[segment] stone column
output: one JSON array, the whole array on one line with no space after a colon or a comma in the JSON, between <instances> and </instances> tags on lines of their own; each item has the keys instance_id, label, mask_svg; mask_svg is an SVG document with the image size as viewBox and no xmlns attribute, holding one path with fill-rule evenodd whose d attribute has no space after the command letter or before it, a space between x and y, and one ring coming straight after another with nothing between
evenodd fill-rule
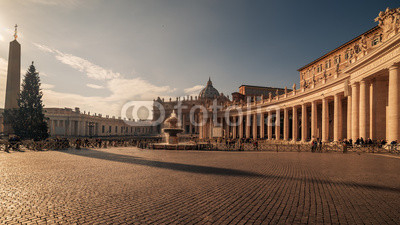
<instances>
[{"instance_id":1,"label":"stone column","mask_svg":"<svg viewBox=\"0 0 400 225\"><path fill-rule=\"evenodd\" d=\"M193 118L192 118L189 113L189 127L190 131L189 129L189 134L193 134L193 126L194 116L193 114Z\"/></svg>"},{"instance_id":2,"label":"stone column","mask_svg":"<svg viewBox=\"0 0 400 225\"><path fill-rule=\"evenodd\" d=\"M74 133L73 130L74 132L73 127L74 121L73 120L69 120L69 135L72 136L74 135Z\"/></svg>"},{"instance_id":3,"label":"stone column","mask_svg":"<svg viewBox=\"0 0 400 225\"><path fill-rule=\"evenodd\" d=\"M226 132L226 133L225 137L228 138L230 137L230 117L227 118L223 120L225 120Z\"/></svg>"},{"instance_id":4,"label":"stone column","mask_svg":"<svg viewBox=\"0 0 400 225\"><path fill-rule=\"evenodd\" d=\"M322 101L322 142L327 142L329 137L329 114L328 99L326 98L325 97Z\"/></svg>"},{"instance_id":5,"label":"stone column","mask_svg":"<svg viewBox=\"0 0 400 225\"><path fill-rule=\"evenodd\" d=\"M76 129L76 134L74 133L74 136L79 136L80 132L79 134L80 130L80 125L79 118L75 123L74 121L74 125L76 125L76 128L74 128L74 132L75 132Z\"/></svg>"},{"instance_id":6,"label":"stone column","mask_svg":"<svg viewBox=\"0 0 400 225\"><path fill-rule=\"evenodd\" d=\"M334 97L334 141L340 141L342 138L342 107L341 96L338 94L337 93Z\"/></svg>"},{"instance_id":7,"label":"stone column","mask_svg":"<svg viewBox=\"0 0 400 225\"><path fill-rule=\"evenodd\" d=\"M399 94L400 90L400 75L398 66L391 66L389 69L389 84L388 93L387 122L386 127L387 125L387 132L386 136L389 143L393 141L400 141L400 121L399 123L400 117L399 109L400 105L400 98Z\"/></svg>"},{"instance_id":8,"label":"stone column","mask_svg":"<svg viewBox=\"0 0 400 225\"><path fill-rule=\"evenodd\" d=\"M289 108L285 108L284 111L284 140L287 141L289 140Z\"/></svg>"},{"instance_id":9,"label":"stone column","mask_svg":"<svg viewBox=\"0 0 400 225\"><path fill-rule=\"evenodd\" d=\"M370 103L369 106L370 115L369 122L369 138L371 138L371 140L374 140L376 136L375 135L375 103L374 98L375 84L375 80L373 80L370 82L369 97L370 95L369 102Z\"/></svg>"},{"instance_id":10,"label":"stone column","mask_svg":"<svg viewBox=\"0 0 400 225\"><path fill-rule=\"evenodd\" d=\"M275 138L276 140L280 140L280 111L278 108L276 111L275 129Z\"/></svg>"},{"instance_id":11,"label":"stone column","mask_svg":"<svg viewBox=\"0 0 400 225\"><path fill-rule=\"evenodd\" d=\"M354 144L354 140L355 142L358 137L359 139L359 85L358 83L354 83L353 85L352 83L352 98L351 96L352 102L351 106L352 110L352 114L351 118L352 128L351 133L353 141Z\"/></svg>"},{"instance_id":12,"label":"stone column","mask_svg":"<svg viewBox=\"0 0 400 225\"><path fill-rule=\"evenodd\" d=\"M202 122L201 123L202 117L201 113L199 116L200 122L199 120L199 125L195 127L198 127L199 133L199 139L203 139L203 135L202 131L203 133L203 128L204 124L201 124Z\"/></svg>"},{"instance_id":13,"label":"stone column","mask_svg":"<svg viewBox=\"0 0 400 225\"><path fill-rule=\"evenodd\" d=\"M200 118L202 118L198 115L200 114L195 114L194 116L195 120L193 121L196 121L197 125L196 124L194 125L195 133L199 133L199 128L198 123L200 123Z\"/></svg>"},{"instance_id":14,"label":"stone column","mask_svg":"<svg viewBox=\"0 0 400 225\"><path fill-rule=\"evenodd\" d=\"M369 98L368 93L368 86L366 81L362 80L361 82L360 80L360 94L359 98L360 98L359 118L359 136L363 138L365 141L368 137L368 130L369 110L369 106L368 102Z\"/></svg>"},{"instance_id":15,"label":"stone column","mask_svg":"<svg viewBox=\"0 0 400 225\"><path fill-rule=\"evenodd\" d=\"M302 106L302 119L301 123L302 127L301 131L302 133L302 142L306 142L307 140L307 107L304 102L304 104Z\"/></svg>"},{"instance_id":16,"label":"stone column","mask_svg":"<svg viewBox=\"0 0 400 225\"><path fill-rule=\"evenodd\" d=\"M265 118L264 120L265 116L265 113L261 113L260 116L260 138L265 138Z\"/></svg>"},{"instance_id":17,"label":"stone column","mask_svg":"<svg viewBox=\"0 0 400 225\"><path fill-rule=\"evenodd\" d=\"M56 136L56 132L57 124L58 123L55 119L53 122L53 133L50 135L55 136Z\"/></svg>"},{"instance_id":18,"label":"stone column","mask_svg":"<svg viewBox=\"0 0 400 225\"><path fill-rule=\"evenodd\" d=\"M48 121L48 130L50 137L53 133L53 131L54 121L50 119Z\"/></svg>"},{"instance_id":19,"label":"stone column","mask_svg":"<svg viewBox=\"0 0 400 225\"><path fill-rule=\"evenodd\" d=\"M347 138L348 140L352 138L352 132L351 134L352 128L352 117L351 119L352 115L352 96L349 95L347 98Z\"/></svg>"},{"instance_id":20,"label":"stone column","mask_svg":"<svg viewBox=\"0 0 400 225\"><path fill-rule=\"evenodd\" d=\"M99 136L100 130L100 125L97 121L95 124L96 128L96 134L94 135ZM125 135L128 133L126 132L128 128L126 127L125 126L124 133ZM79 133L78 131L77 135ZM79 126L78 123L77 125Z\"/></svg>"},{"instance_id":21,"label":"stone column","mask_svg":"<svg viewBox=\"0 0 400 225\"><path fill-rule=\"evenodd\" d=\"M272 127L273 129L272 124L272 113L270 110L268 113L268 117L267 122L268 122L267 126L268 132L268 140L272 140Z\"/></svg>"},{"instance_id":22,"label":"stone column","mask_svg":"<svg viewBox=\"0 0 400 225\"><path fill-rule=\"evenodd\" d=\"M250 131L252 123L251 122L251 115L248 111L248 114L246 116L246 125L245 130L246 128L245 136L246 138L250 138L250 133L251 133Z\"/></svg>"},{"instance_id":23,"label":"stone column","mask_svg":"<svg viewBox=\"0 0 400 225\"><path fill-rule=\"evenodd\" d=\"M182 113L182 120L181 125L183 130L183 134L184 134L188 133L186 131L186 115Z\"/></svg>"},{"instance_id":24,"label":"stone column","mask_svg":"<svg viewBox=\"0 0 400 225\"><path fill-rule=\"evenodd\" d=\"M292 137L293 141L297 141L298 135L298 121L297 108L295 107L293 107L292 112L293 110L292 117Z\"/></svg>"},{"instance_id":25,"label":"stone column","mask_svg":"<svg viewBox=\"0 0 400 225\"><path fill-rule=\"evenodd\" d=\"M313 101L311 105L311 135L312 139L316 139L317 135L317 101Z\"/></svg>"},{"instance_id":26,"label":"stone column","mask_svg":"<svg viewBox=\"0 0 400 225\"><path fill-rule=\"evenodd\" d=\"M257 134L258 136L257 131L257 124L258 126L257 119L257 114L255 114L257 113L253 114L253 124L252 122L253 130L253 139L257 139Z\"/></svg>"},{"instance_id":27,"label":"stone column","mask_svg":"<svg viewBox=\"0 0 400 225\"><path fill-rule=\"evenodd\" d=\"M235 140L237 137L237 118L235 115L233 118L232 135Z\"/></svg>"},{"instance_id":28,"label":"stone column","mask_svg":"<svg viewBox=\"0 0 400 225\"><path fill-rule=\"evenodd\" d=\"M239 138L243 138L243 129L244 123L243 116L241 116L241 120L238 127L239 127ZM239 119L240 121L240 118Z\"/></svg>"},{"instance_id":29,"label":"stone column","mask_svg":"<svg viewBox=\"0 0 400 225\"><path fill-rule=\"evenodd\" d=\"M213 126L214 128L213 124L214 126L213 121L213 117L211 114L209 122L208 138L212 138L213 136L213 132L212 134L213 131Z\"/></svg>"}]
</instances>

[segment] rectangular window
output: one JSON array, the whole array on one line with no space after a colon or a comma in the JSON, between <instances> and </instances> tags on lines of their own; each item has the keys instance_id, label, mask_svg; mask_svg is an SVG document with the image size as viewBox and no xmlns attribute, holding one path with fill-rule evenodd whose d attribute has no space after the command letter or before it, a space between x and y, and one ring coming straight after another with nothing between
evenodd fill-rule
<instances>
[{"instance_id":1,"label":"rectangular window","mask_svg":"<svg viewBox=\"0 0 400 225\"><path fill-rule=\"evenodd\" d=\"M102 133L105 133L105 126L103 124L102 129Z\"/></svg>"},{"instance_id":2,"label":"rectangular window","mask_svg":"<svg viewBox=\"0 0 400 225\"><path fill-rule=\"evenodd\" d=\"M374 46L378 44L379 42L379 38L376 38L372 40L372 46Z\"/></svg>"},{"instance_id":3,"label":"rectangular window","mask_svg":"<svg viewBox=\"0 0 400 225\"><path fill-rule=\"evenodd\" d=\"M116 125L115 129L115 133L118 133L118 127Z\"/></svg>"},{"instance_id":4,"label":"rectangular window","mask_svg":"<svg viewBox=\"0 0 400 225\"><path fill-rule=\"evenodd\" d=\"M109 126L109 133L111 133L112 128L113 127Z\"/></svg>"},{"instance_id":5,"label":"rectangular window","mask_svg":"<svg viewBox=\"0 0 400 225\"><path fill-rule=\"evenodd\" d=\"M341 59L340 55L339 55L335 57L334 62L335 64L339 64L340 62L340 57Z\"/></svg>"},{"instance_id":6,"label":"rectangular window","mask_svg":"<svg viewBox=\"0 0 400 225\"><path fill-rule=\"evenodd\" d=\"M325 64L325 68L328 69L331 67L331 60L327 60Z\"/></svg>"}]
</instances>

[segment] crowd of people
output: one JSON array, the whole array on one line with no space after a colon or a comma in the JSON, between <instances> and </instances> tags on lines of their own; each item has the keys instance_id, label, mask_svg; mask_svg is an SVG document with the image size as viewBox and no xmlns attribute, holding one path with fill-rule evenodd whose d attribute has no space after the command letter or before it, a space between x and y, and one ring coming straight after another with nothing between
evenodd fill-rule
<instances>
[{"instance_id":1,"label":"crowd of people","mask_svg":"<svg viewBox=\"0 0 400 225\"><path fill-rule=\"evenodd\" d=\"M82 138L70 139L57 137L53 139L49 139L40 142L32 141L24 144L26 148L36 150L48 149L57 150L72 148L78 149L87 148L94 148L123 147L134 146L143 149L151 149L154 143L160 143L162 138L144 139L122 139ZM203 140L199 140L194 137L183 141L186 142L190 142L194 144L202 144L203 148L211 150L260 150L264 149L267 142L265 139L241 138L219 138ZM376 140L374 141L369 138L365 140L363 138L359 138L354 141L351 139L344 139L341 143L344 148L361 147L373 147L382 148L389 145L389 150L398 152L397 147L397 141L393 141L388 145L387 140ZM10 150L19 150L22 143L19 137L14 135L9 138L5 148L6 153ZM322 152L326 144L322 142L322 140L318 138L314 138L310 141L311 145L311 152Z\"/></svg>"},{"instance_id":2,"label":"crowd of people","mask_svg":"<svg viewBox=\"0 0 400 225\"><path fill-rule=\"evenodd\" d=\"M354 145L364 147L372 146L376 146L380 148L387 145L388 144L386 140L383 139L379 140L373 140L369 138L365 140L362 137L357 139L353 142L353 140L351 139L347 140L343 140L343 143L347 145L348 146L352 146ZM397 141L392 141L390 144L390 146L395 146L397 145Z\"/></svg>"},{"instance_id":3,"label":"crowd of people","mask_svg":"<svg viewBox=\"0 0 400 225\"><path fill-rule=\"evenodd\" d=\"M3 150L9 154L10 150L17 151L21 151L21 145L23 149L36 150L65 150L71 148L77 149L94 148L122 147L134 146L142 149L150 147L152 143L159 142L159 139L113 139L91 138L77 138L73 139L63 138L58 137L41 141L27 140L23 141L17 136L13 135L7 140L3 140Z\"/></svg>"}]
</instances>

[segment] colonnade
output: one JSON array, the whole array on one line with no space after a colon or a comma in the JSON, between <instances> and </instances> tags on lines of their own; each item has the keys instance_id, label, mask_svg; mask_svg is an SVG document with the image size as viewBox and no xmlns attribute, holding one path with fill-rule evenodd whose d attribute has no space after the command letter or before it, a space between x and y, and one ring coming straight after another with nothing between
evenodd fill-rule
<instances>
[{"instance_id":1,"label":"colonnade","mask_svg":"<svg viewBox=\"0 0 400 225\"><path fill-rule=\"evenodd\" d=\"M227 119L223 120L224 138L245 138L292 141L300 141L305 142L315 139L320 139L324 142L339 141L346 139L356 140L360 138L376 140L384 139L390 142L400 140L400 74L398 66L394 65L382 72L357 80L343 80L335 85L345 88L337 88L333 91L322 91L317 97L313 96L309 98L305 97L300 100L296 99L282 103L278 101L274 104L268 104L259 107L258 111L251 107L243 108L243 115L233 113ZM209 118L208 123L201 129L209 131L203 133L203 137L212 137L213 118Z\"/></svg>"}]
</instances>

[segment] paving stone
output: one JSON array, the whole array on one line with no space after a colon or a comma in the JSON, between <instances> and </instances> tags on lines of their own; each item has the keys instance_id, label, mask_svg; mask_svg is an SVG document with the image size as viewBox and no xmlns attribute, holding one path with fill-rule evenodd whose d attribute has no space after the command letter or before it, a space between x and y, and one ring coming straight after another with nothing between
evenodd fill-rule
<instances>
[{"instance_id":1,"label":"paving stone","mask_svg":"<svg viewBox=\"0 0 400 225\"><path fill-rule=\"evenodd\" d=\"M133 148L113 148L101 150L75 150L15 153L10 154L0 153L0 224L51 224L55 223L74 224L271 224L400 224L400 159L369 154L309 153L285 152L216 152L194 151L164 151L144 150Z\"/></svg>"}]
</instances>

